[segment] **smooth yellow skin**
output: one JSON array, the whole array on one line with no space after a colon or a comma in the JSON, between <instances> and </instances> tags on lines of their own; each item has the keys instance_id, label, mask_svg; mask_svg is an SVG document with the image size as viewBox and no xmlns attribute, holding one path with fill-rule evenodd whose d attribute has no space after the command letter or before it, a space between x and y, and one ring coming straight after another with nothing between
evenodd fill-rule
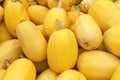
<instances>
[{"instance_id":1,"label":"smooth yellow skin","mask_svg":"<svg viewBox=\"0 0 120 80\"><path fill-rule=\"evenodd\" d=\"M9 2L12 0L4 0L3 7L4 9L8 3Z\"/></svg>"},{"instance_id":2,"label":"smooth yellow skin","mask_svg":"<svg viewBox=\"0 0 120 80\"><path fill-rule=\"evenodd\" d=\"M2 6L0 6L0 22L4 21L3 20L4 14L4 10Z\"/></svg>"},{"instance_id":3,"label":"smooth yellow skin","mask_svg":"<svg viewBox=\"0 0 120 80\"><path fill-rule=\"evenodd\" d=\"M80 72L79 72L76 70L75 70L70 69L66 70L59 75L57 79L58 80L87 80L85 76Z\"/></svg>"},{"instance_id":4,"label":"smooth yellow skin","mask_svg":"<svg viewBox=\"0 0 120 80\"><path fill-rule=\"evenodd\" d=\"M27 10L29 6L33 5L37 5L37 2L34 0L16 0L22 3L26 10ZM3 7L5 8L8 3L12 1L10 0L4 0Z\"/></svg>"},{"instance_id":5,"label":"smooth yellow skin","mask_svg":"<svg viewBox=\"0 0 120 80\"><path fill-rule=\"evenodd\" d=\"M37 4L36 0L28 0L28 2L29 6L36 5L37 5Z\"/></svg>"},{"instance_id":6,"label":"smooth yellow skin","mask_svg":"<svg viewBox=\"0 0 120 80\"><path fill-rule=\"evenodd\" d=\"M20 58L22 59L18 59L13 62L8 68L6 71L5 75L3 76L3 80L35 80L36 76L36 69L33 63L31 63L33 62L26 58Z\"/></svg>"},{"instance_id":7,"label":"smooth yellow skin","mask_svg":"<svg viewBox=\"0 0 120 80\"><path fill-rule=\"evenodd\" d=\"M0 80L4 80L2 79L6 71L7 70L2 69L1 71L0 69Z\"/></svg>"},{"instance_id":8,"label":"smooth yellow skin","mask_svg":"<svg viewBox=\"0 0 120 80\"><path fill-rule=\"evenodd\" d=\"M80 11L85 12L83 13L88 13L88 11L89 7L97 0L82 0L80 4Z\"/></svg>"},{"instance_id":9,"label":"smooth yellow skin","mask_svg":"<svg viewBox=\"0 0 120 80\"><path fill-rule=\"evenodd\" d=\"M47 38L45 31L45 29L42 23L41 25L37 25L37 27L46 39L46 36Z\"/></svg>"},{"instance_id":10,"label":"smooth yellow skin","mask_svg":"<svg viewBox=\"0 0 120 80\"><path fill-rule=\"evenodd\" d=\"M6 28L6 26L4 22L1 22L0 25L0 43L1 43L10 39L12 39L12 36L11 36Z\"/></svg>"},{"instance_id":11,"label":"smooth yellow skin","mask_svg":"<svg viewBox=\"0 0 120 80\"><path fill-rule=\"evenodd\" d=\"M79 71L85 75L88 80L110 80L111 76L113 75L114 71L120 63L120 62L119 58L114 55L113 55L110 53L98 50L95 50L91 51L86 51L80 54L78 58L77 65L78 71Z\"/></svg>"},{"instance_id":12,"label":"smooth yellow skin","mask_svg":"<svg viewBox=\"0 0 120 80\"><path fill-rule=\"evenodd\" d=\"M115 70L110 80L120 80L120 75L119 77L120 71L120 64Z\"/></svg>"},{"instance_id":13,"label":"smooth yellow skin","mask_svg":"<svg viewBox=\"0 0 120 80\"><path fill-rule=\"evenodd\" d=\"M120 44L120 40L119 42L120 36L119 38L120 32L120 25L118 25L106 31L103 36L103 44L106 49L107 50L112 53L115 54L115 55L120 57L120 49L119 51Z\"/></svg>"},{"instance_id":14,"label":"smooth yellow skin","mask_svg":"<svg viewBox=\"0 0 120 80\"><path fill-rule=\"evenodd\" d=\"M67 11L69 11L71 8L73 4L77 4L80 3L81 0L63 0L62 3L62 8L63 8ZM48 7L51 8L59 6L58 5L59 0L48 0Z\"/></svg>"},{"instance_id":15,"label":"smooth yellow skin","mask_svg":"<svg viewBox=\"0 0 120 80\"><path fill-rule=\"evenodd\" d=\"M47 69L38 75L37 79L35 80L56 80L58 76L58 73L57 73L52 70L48 68L49 69Z\"/></svg>"},{"instance_id":16,"label":"smooth yellow skin","mask_svg":"<svg viewBox=\"0 0 120 80\"><path fill-rule=\"evenodd\" d=\"M60 73L67 69L69 69L73 68L76 62L78 53L78 48L77 41L73 32L68 29L64 29L62 30L54 31L50 37L48 42L47 49L47 58L49 66L53 71Z\"/></svg>"},{"instance_id":17,"label":"smooth yellow skin","mask_svg":"<svg viewBox=\"0 0 120 80\"><path fill-rule=\"evenodd\" d=\"M43 60L45 61L38 62L34 62L34 63L36 67L36 69L38 73L42 72L48 68L49 68L47 61L48 60Z\"/></svg>"},{"instance_id":18,"label":"smooth yellow skin","mask_svg":"<svg viewBox=\"0 0 120 80\"><path fill-rule=\"evenodd\" d=\"M26 56L33 61L38 62L42 61L46 59L47 46L47 42L46 40L40 31L35 25L36 24L34 24L30 21L26 21L19 23L16 28L16 31L19 42L20 40L21 46Z\"/></svg>"},{"instance_id":19,"label":"smooth yellow skin","mask_svg":"<svg viewBox=\"0 0 120 80\"><path fill-rule=\"evenodd\" d=\"M71 24L74 24L79 16L77 10L71 10L67 12L68 16L70 20ZM84 13L80 12L80 16L81 15Z\"/></svg>"},{"instance_id":20,"label":"smooth yellow skin","mask_svg":"<svg viewBox=\"0 0 120 80\"><path fill-rule=\"evenodd\" d=\"M116 8L118 7L114 4L115 3L109 0L98 0L92 5L91 6L88 11L88 14L94 18L97 23L98 23L104 33L107 29L108 29L120 23L120 12L119 8Z\"/></svg>"},{"instance_id":21,"label":"smooth yellow skin","mask_svg":"<svg viewBox=\"0 0 120 80\"><path fill-rule=\"evenodd\" d=\"M120 9L120 0L117 0L114 2L116 6Z\"/></svg>"},{"instance_id":22,"label":"smooth yellow skin","mask_svg":"<svg viewBox=\"0 0 120 80\"><path fill-rule=\"evenodd\" d=\"M20 21L25 20L29 20L29 17L24 7L21 3L17 1L18 2L9 2L5 8L4 14L4 18L6 26L9 32L13 37L17 37L16 34L16 27L19 22L20 24Z\"/></svg>"},{"instance_id":23,"label":"smooth yellow skin","mask_svg":"<svg viewBox=\"0 0 120 80\"><path fill-rule=\"evenodd\" d=\"M29 16L32 22L33 22L38 25L43 24L44 18L45 18L47 13L49 10L48 8L40 5L33 5L29 7L27 11L28 11Z\"/></svg>"},{"instance_id":24,"label":"smooth yellow skin","mask_svg":"<svg viewBox=\"0 0 120 80\"><path fill-rule=\"evenodd\" d=\"M46 35L49 37L50 37L50 36L54 31L58 30L58 24L56 20L59 19L60 20L63 27L64 28L68 28L69 26L69 18L66 12L63 8L56 7L51 9L50 9L47 14L44 20L44 23L43 23L45 30Z\"/></svg>"},{"instance_id":25,"label":"smooth yellow skin","mask_svg":"<svg viewBox=\"0 0 120 80\"><path fill-rule=\"evenodd\" d=\"M47 6L47 1L49 0L35 0L39 3L38 4L45 6Z\"/></svg>"},{"instance_id":26,"label":"smooth yellow skin","mask_svg":"<svg viewBox=\"0 0 120 80\"><path fill-rule=\"evenodd\" d=\"M29 6L28 1L28 0L17 0L22 3L26 10ZM3 7L5 8L8 3L13 1L9 0L4 0Z\"/></svg>"},{"instance_id":27,"label":"smooth yellow skin","mask_svg":"<svg viewBox=\"0 0 120 80\"><path fill-rule=\"evenodd\" d=\"M0 44L0 69L6 69L7 68L6 63L7 62L11 63L15 60L20 57L20 54L21 56L23 52L20 45L19 41L16 39L12 39L7 41L6 41Z\"/></svg>"},{"instance_id":28,"label":"smooth yellow skin","mask_svg":"<svg viewBox=\"0 0 120 80\"><path fill-rule=\"evenodd\" d=\"M97 48L101 45L102 41L102 33L100 28L97 23L96 23L92 17L87 14L84 14L80 16L79 17L77 20L75 26L76 24L75 33L75 34L80 45L82 47L86 50L92 50Z\"/></svg>"}]
</instances>

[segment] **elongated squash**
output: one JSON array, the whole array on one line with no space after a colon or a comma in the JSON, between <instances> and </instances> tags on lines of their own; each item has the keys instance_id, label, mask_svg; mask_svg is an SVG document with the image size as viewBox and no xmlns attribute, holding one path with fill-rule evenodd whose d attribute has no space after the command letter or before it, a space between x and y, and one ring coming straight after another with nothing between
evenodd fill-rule
<instances>
[{"instance_id":1,"label":"elongated squash","mask_svg":"<svg viewBox=\"0 0 120 80\"><path fill-rule=\"evenodd\" d=\"M3 80L35 80L36 74L36 69L33 63L31 62L33 61L29 61L31 60L24 58L20 58L22 59L18 59L13 62L8 68L6 71L6 72L3 77Z\"/></svg>"},{"instance_id":2,"label":"elongated squash","mask_svg":"<svg viewBox=\"0 0 120 80\"><path fill-rule=\"evenodd\" d=\"M11 39L13 40L9 40L4 42L0 44L0 69L6 69L9 65L11 63L18 58L19 58L22 53L23 53L19 42L17 39Z\"/></svg>"},{"instance_id":3,"label":"elongated squash","mask_svg":"<svg viewBox=\"0 0 120 80\"><path fill-rule=\"evenodd\" d=\"M97 48L101 45L102 41L102 33L100 28L93 18L87 14L84 14L80 16L79 17L77 20L75 26L76 24L75 33L75 34L79 43L81 46L82 47L87 50L92 50Z\"/></svg>"},{"instance_id":4,"label":"elongated squash","mask_svg":"<svg viewBox=\"0 0 120 80\"><path fill-rule=\"evenodd\" d=\"M12 1L8 3L5 8L4 14L4 18L6 26L8 30L13 37L16 37L16 26L19 22L20 23L21 20L29 20L29 17L24 7L21 3L17 1L15 2L16 1Z\"/></svg>"},{"instance_id":5,"label":"elongated squash","mask_svg":"<svg viewBox=\"0 0 120 80\"><path fill-rule=\"evenodd\" d=\"M27 21L23 21L25 22L21 22L21 23L17 25L16 30L17 35L19 42L20 40L21 46L26 56L33 61L38 62L42 61L46 59L47 46L47 42L46 40L40 31L35 25L36 24L31 23L33 22Z\"/></svg>"},{"instance_id":6,"label":"elongated squash","mask_svg":"<svg viewBox=\"0 0 120 80\"><path fill-rule=\"evenodd\" d=\"M101 28L103 32L112 27L115 25L120 24L120 12L119 8L116 8L118 7L114 4L115 3L110 0L98 0L92 5L91 6L88 11L88 14L94 18Z\"/></svg>"},{"instance_id":7,"label":"elongated squash","mask_svg":"<svg viewBox=\"0 0 120 80\"><path fill-rule=\"evenodd\" d=\"M48 42L47 50L47 54L48 64L53 71L60 73L67 69L69 69L73 68L75 64L77 59L78 51L77 41L73 32L68 29L64 29L62 30L54 31L51 35Z\"/></svg>"}]
</instances>

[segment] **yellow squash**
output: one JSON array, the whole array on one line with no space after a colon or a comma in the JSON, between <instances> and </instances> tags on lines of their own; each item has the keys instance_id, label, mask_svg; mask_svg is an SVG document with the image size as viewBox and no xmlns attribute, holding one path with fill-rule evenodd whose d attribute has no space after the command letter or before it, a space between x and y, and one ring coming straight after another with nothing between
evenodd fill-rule
<instances>
[{"instance_id":1,"label":"yellow squash","mask_svg":"<svg viewBox=\"0 0 120 80\"><path fill-rule=\"evenodd\" d=\"M37 25L37 27L43 35L46 39L47 37L45 31L45 29L42 23L41 25Z\"/></svg>"},{"instance_id":2,"label":"yellow squash","mask_svg":"<svg viewBox=\"0 0 120 80\"><path fill-rule=\"evenodd\" d=\"M116 8L118 7L114 4L115 3L110 0L98 0L92 5L91 6L88 11L88 14L94 18L97 23L98 23L104 33L107 29L108 29L114 26L115 25L119 24L120 22L120 12L119 8Z\"/></svg>"},{"instance_id":3,"label":"yellow squash","mask_svg":"<svg viewBox=\"0 0 120 80\"><path fill-rule=\"evenodd\" d=\"M46 7L39 5L33 5L29 7L28 10L27 10L31 20L32 21L36 24L38 25L42 24L47 13L49 9Z\"/></svg>"},{"instance_id":4,"label":"yellow squash","mask_svg":"<svg viewBox=\"0 0 120 80\"><path fill-rule=\"evenodd\" d=\"M25 21L21 22L21 23L17 25L16 30L17 35L19 42L20 40L21 46L26 56L33 61L38 62L39 62L46 59L47 46L47 42L46 40L40 31L35 25L36 24L34 24L30 21Z\"/></svg>"},{"instance_id":5,"label":"yellow squash","mask_svg":"<svg viewBox=\"0 0 120 80\"><path fill-rule=\"evenodd\" d=\"M2 6L0 6L0 22L2 22L4 15L4 10Z\"/></svg>"},{"instance_id":6,"label":"yellow squash","mask_svg":"<svg viewBox=\"0 0 120 80\"><path fill-rule=\"evenodd\" d=\"M62 0L62 8L63 8L67 11L69 11L71 9L72 5L79 4L81 0ZM47 4L48 2L48 7L50 8L57 7L58 3L60 0L48 0Z\"/></svg>"},{"instance_id":7,"label":"yellow squash","mask_svg":"<svg viewBox=\"0 0 120 80\"><path fill-rule=\"evenodd\" d=\"M7 70L2 69L1 71L0 69L0 80L4 80L2 79L6 71Z\"/></svg>"},{"instance_id":8,"label":"yellow squash","mask_svg":"<svg viewBox=\"0 0 120 80\"><path fill-rule=\"evenodd\" d=\"M56 80L58 75L58 73L57 73L52 70L48 68L49 69L47 69L38 75L38 76L36 80Z\"/></svg>"},{"instance_id":9,"label":"yellow squash","mask_svg":"<svg viewBox=\"0 0 120 80\"><path fill-rule=\"evenodd\" d=\"M120 80L120 64L115 70L111 78L111 80Z\"/></svg>"},{"instance_id":10,"label":"yellow squash","mask_svg":"<svg viewBox=\"0 0 120 80\"><path fill-rule=\"evenodd\" d=\"M11 36L6 28L6 26L4 22L1 22L0 25L0 43L1 43L7 40L12 39L12 36Z\"/></svg>"},{"instance_id":11,"label":"yellow squash","mask_svg":"<svg viewBox=\"0 0 120 80\"><path fill-rule=\"evenodd\" d=\"M56 80L87 80L85 76L80 72L76 70L71 69L67 69L69 70L66 70L60 74Z\"/></svg>"},{"instance_id":12,"label":"yellow squash","mask_svg":"<svg viewBox=\"0 0 120 80\"><path fill-rule=\"evenodd\" d=\"M93 18L87 14L84 14L80 16L79 17L76 21L76 25L75 23L76 27L75 30L75 34L80 45L82 47L87 50L92 50L97 48L101 45L102 41L102 33L100 28Z\"/></svg>"},{"instance_id":13,"label":"yellow squash","mask_svg":"<svg viewBox=\"0 0 120 80\"><path fill-rule=\"evenodd\" d=\"M47 1L49 0L36 0L40 5L47 6Z\"/></svg>"},{"instance_id":14,"label":"yellow squash","mask_svg":"<svg viewBox=\"0 0 120 80\"><path fill-rule=\"evenodd\" d=\"M118 26L115 26L112 28L106 31L103 36L103 44L106 49L107 50L112 53L115 54L115 55L120 57L120 36L119 38L120 34L120 25L116 25Z\"/></svg>"},{"instance_id":15,"label":"yellow squash","mask_svg":"<svg viewBox=\"0 0 120 80\"><path fill-rule=\"evenodd\" d=\"M56 21L58 18L61 22L63 26L63 28L68 28L69 26L69 18L66 11L62 8L58 7L57 7L50 9L47 14L44 20L44 23L43 23L45 30L46 35L47 35L49 38L52 33L53 32L57 30L58 30L58 26Z\"/></svg>"},{"instance_id":16,"label":"yellow squash","mask_svg":"<svg viewBox=\"0 0 120 80\"><path fill-rule=\"evenodd\" d=\"M97 0L82 0L80 4L80 10L85 13L89 13L88 12L89 7Z\"/></svg>"},{"instance_id":17,"label":"yellow squash","mask_svg":"<svg viewBox=\"0 0 120 80\"><path fill-rule=\"evenodd\" d=\"M22 59L18 59L13 62L8 68L6 71L6 72L3 77L3 80L35 80L36 76L36 69L34 65L30 60L25 58L20 58Z\"/></svg>"},{"instance_id":18,"label":"yellow squash","mask_svg":"<svg viewBox=\"0 0 120 80\"><path fill-rule=\"evenodd\" d=\"M6 41L0 44L0 69L6 69L9 65L11 63L22 55L23 52L22 51L19 41L16 39L13 39Z\"/></svg>"},{"instance_id":19,"label":"yellow squash","mask_svg":"<svg viewBox=\"0 0 120 80\"><path fill-rule=\"evenodd\" d=\"M103 51L97 50L93 50L91 51L86 51L80 54L78 58L77 65L78 71L79 71L85 75L88 80L110 80L111 76L113 75L114 71L120 63L120 62L119 58L114 55L113 55L110 53Z\"/></svg>"},{"instance_id":20,"label":"yellow squash","mask_svg":"<svg viewBox=\"0 0 120 80\"><path fill-rule=\"evenodd\" d=\"M78 51L77 41L73 32L68 29L64 29L62 30L54 31L51 35L48 42L47 51L47 58L49 66L53 71L60 73L67 69L73 68L75 64L77 59Z\"/></svg>"},{"instance_id":21,"label":"yellow squash","mask_svg":"<svg viewBox=\"0 0 120 80\"><path fill-rule=\"evenodd\" d=\"M13 37L16 37L16 26L19 22L20 24L20 21L25 20L29 20L29 17L24 7L21 3L17 1L17 2L12 1L8 3L5 8L4 14L4 18L6 26L8 30Z\"/></svg>"}]
</instances>

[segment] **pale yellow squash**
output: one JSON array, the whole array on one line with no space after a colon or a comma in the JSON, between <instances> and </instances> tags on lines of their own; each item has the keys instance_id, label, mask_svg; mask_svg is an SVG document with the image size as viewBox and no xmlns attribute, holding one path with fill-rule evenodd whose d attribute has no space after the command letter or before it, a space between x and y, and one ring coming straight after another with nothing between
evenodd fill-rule
<instances>
[{"instance_id":1,"label":"pale yellow squash","mask_svg":"<svg viewBox=\"0 0 120 80\"><path fill-rule=\"evenodd\" d=\"M49 69L47 69L38 75L37 79L35 80L56 80L58 76L58 73L57 73L52 70L48 68Z\"/></svg>"},{"instance_id":2,"label":"pale yellow squash","mask_svg":"<svg viewBox=\"0 0 120 80\"><path fill-rule=\"evenodd\" d=\"M4 22L1 22L0 25L0 43L1 43L7 40L12 39L12 37L6 28L6 26Z\"/></svg>"},{"instance_id":3,"label":"pale yellow squash","mask_svg":"<svg viewBox=\"0 0 120 80\"><path fill-rule=\"evenodd\" d=\"M80 4L80 11L85 12L83 13L88 13L88 11L89 7L97 0L82 0Z\"/></svg>"},{"instance_id":4,"label":"pale yellow squash","mask_svg":"<svg viewBox=\"0 0 120 80\"><path fill-rule=\"evenodd\" d=\"M73 32L68 29L64 29L62 30L54 31L51 35L48 42L47 49L47 58L49 67L54 71L60 73L67 69L70 69L74 67L77 59L78 52L78 48L77 41Z\"/></svg>"},{"instance_id":5,"label":"pale yellow squash","mask_svg":"<svg viewBox=\"0 0 120 80\"><path fill-rule=\"evenodd\" d=\"M80 72L76 70L70 69L64 71L58 76L57 80L87 80L85 76Z\"/></svg>"},{"instance_id":6,"label":"pale yellow squash","mask_svg":"<svg viewBox=\"0 0 120 80\"><path fill-rule=\"evenodd\" d=\"M111 78L111 80L120 80L120 64L115 70Z\"/></svg>"},{"instance_id":7,"label":"pale yellow squash","mask_svg":"<svg viewBox=\"0 0 120 80\"><path fill-rule=\"evenodd\" d=\"M20 42L22 48L26 56L33 61L38 62L42 61L46 59L47 46L47 42L46 40L40 31L35 25L36 24L34 24L30 21L24 21L20 23L19 23L16 28L16 31L18 39Z\"/></svg>"},{"instance_id":8,"label":"pale yellow squash","mask_svg":"<svg viewBox=\"0 0 120 80\"><path fill-rule=\"evenodd\" d=\"M77 65L78 71L79 71L85 75L88 80L110 80L110 79L118 65L120 64L120 62L119 58L114 55L113 55L110 53L98 50L93 50L91 51L86 51L80 54L78 58Z\"/></svg>"},{"instance_id":9,"label":"pale yellow squash","mask_svg":"<svg viewBox=\"0 0 120 80\"><path fill-rule=\"evenodd\" d=\"M0 80L4 80L2 79L6 71L7 70L4 69L0 70Z\"/></svg>"},{"instance_id":10,"label":"pale yellow squash","mask_svg":"<svg viewBox=\"0 0 120 80\"><path fill-rule=\"evenodd\" d=\"M50 9L47 14L44 20L43 27L44 25L46 35L47 35L49 38L52 33L53 32L57 30L58 30L58 25L56 21L58 18L60 20L62 25L63 25L63 28L68 28L69 26L69 18L66 11L62 8L56 7L51 9Z\"/></svg>"},{"instance_id":11,"label":"pale yellow squash","mask_svg":"<svg viewBox=\"0 0 120 80\"><path fill-rule=\"evenodd\" d=\"M94 18L97 23L98 23L104 33L107 29L108 29L120 23L120 11L118 7L114 4L115 3L110 0L98 0L92 5L91 6L88 11L88 14Z\"/></svg>"},{"instance_id":12,"label":"pale yellow squash","mask_svg":"<svg viewBox=\"0 0 120 80\"><path fill-rule=\"evenodd\" d=\"M39 4L40 5L47 6L47 1L49 0L36 0Z\"/></svg>"},{"instance_id":13,"label":"pale yellow squash","mask_svg":"<svg viewBox=\"0 0 120 80\"><path fill-rule=\"evenodd\" d=\"M81 47L87 50L92 50L97 48L101 45L102 41L102 33L100 28L93 18L87 14L84 14L80 16L79 17L76 21L75 27L76 26L75 30L75 34L79 43Z\"/></svg>"},{"instance_id":14,"label":"pale yellow squash","mask_svg":"<svg viewBox=\"0 0 120 80\"><path fill-rule=\"evenodd\" d=\"M3 80L35 80L36 76L36 69L33 63L31 63L33 62L26 58L20 58L22 59L18 59L13 62L8 68L5 73L3 77Z\"/></svg>"},{"instance_id":15,"label":"pale yellow squash","mask_svg":"<svg viewBox=\"0 0 120 80\"><path fill-rule=\"evenodd\" d=\"M71 9L72 5L79 4L81 0L62 0L62 8L63 8L67 11L69 11ZM47 4L48 2L48 5L49 8L57 7L58 6L58 2L61 0L48 0Z\"/></svg>"},{"instance_id":16,"label":"pale yellow squash","mask_svg":"<svg viewBox=\"0 0 120 80\"><path fill-rule=\"evenodd\" d=\"M16 27L19 22L20 24L20 21L25 20L29 20L29 17L24 7L21 3L17 1L17 2L12 1L8 3L5 8L4 14L4 18L6 26L8 30L13 37L16 37Z\"/></svg>"},{"instance_id":17,"label":"pale yellow squash","mask_svg":"<svg viewBox=\"0 0 120 80\"><path fill-rule=\"evenodd\" d=\"M116 25L118 26L115 26L112 28L106 31L103 36L103 44L106 49L107 50L112 53L115 54L115 55L120 57L120 36L119 38L120 34L120 25Z\"/></svg>"},{"instance_id":18,"label":"pale yellow squash","mask_svg":"<svg viewBox=\"0 0 120 80\"><path fill-rule=\"evenodd\" d=\"M38 25L43 24L44 18L45 18L47 13L49 9L46 7L39 5L33 5L29 7L27 11L28 11L29 16L32 22L33 22Z\"/></svg>"},{"instance_id":19,"label":"pale yellow squash","mask_svg":"<svg viewBox=\"0 0 120 80\"><path fill-rule=\"evenodd\" d=\"M9 65L10 64L15 60L19 58L23 53L23 52L20 45L19 41L16 39L10 39L12 40L8 40L0 44L0 69L6 69Z\"/></svg>"}]
</instances>

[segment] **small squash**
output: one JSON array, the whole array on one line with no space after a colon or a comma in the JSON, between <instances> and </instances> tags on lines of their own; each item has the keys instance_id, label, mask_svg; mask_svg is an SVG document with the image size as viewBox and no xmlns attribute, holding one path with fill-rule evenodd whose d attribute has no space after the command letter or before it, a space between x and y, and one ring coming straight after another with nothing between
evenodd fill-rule
<instances>
[{"instance_id":1,"label":"small squash","mask_svg":"<svg viewBox=\"0 0 120 80\"><path fill-rule=\"evenodd\" d=\"M26 58L20 58L22 59L18 59L13 62L8 68L6 71L6 72L3 77L3 80L35 80L36 76L36 69L33 63L31 63L33 62Z\"/></svg>"},{"instance_id":2,"label":"small squash","mask_svg":"<svg viewBox=\"0 0 120 80\"><path fill-rule=\"evenodd\" d=\"M49 67L54 71L60 73L67 69L70 69L74 67L77 59L78 52L78 48L77 41L74 34L71 30L67 29L61 29L63 30L58 30L53 32L50 37L48 42L47 51L47 58Z\"/></svg>"},{"instance_id":3,"label":"small squash","mask_svg":"<svg viewBox=\"0 0 120 80\"><path fill-rule=\"evenodd\" d=\"M18 1L11 1L6 5L4 13L4 18L6 26L8 30L13 37L16 37L16 27L18 23L20 23L21 20L29 20L29 17L23 5L23 4Z\"/></svg>"},{"instance_id":4,"label":"small squash","mask_svg":"<svg viewBox=\"0 0 120 80\"><path fill-rule=\"evenodd\" d=\"M30 21L24 21L20 23L19 23L16 28L16 31L18 39L20 42L22 48L26 56L33 61L38 62L42 61L46 59L47 46L47 42L46 40L40 31L35 25L36 24L34 24Z\"/></svg>"}]
</instances>

